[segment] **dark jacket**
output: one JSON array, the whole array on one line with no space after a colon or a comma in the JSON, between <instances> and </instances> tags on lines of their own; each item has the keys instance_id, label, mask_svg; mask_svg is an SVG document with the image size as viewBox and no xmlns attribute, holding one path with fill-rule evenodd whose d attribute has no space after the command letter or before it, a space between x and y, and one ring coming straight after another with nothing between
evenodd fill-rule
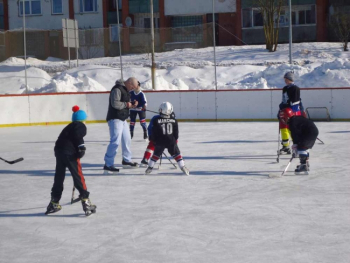
<instances>
[{"instance_id":1,"label":"dark jacket","mask_svg":"<svg viewBox=\"0 0 350 263\"><path fill-rule=\"evenodd\" d=\"M109 103L107 115L106 120L108 121L112 119L118 119L124 121L129 117L129 110L126 106L126 102L130 102L130 93L128 92L126 87L118 83L111 89L111 90L109 98ZM114 99L120 102L121 108L119 109L116 108ZM120 98L116 96L117 92L117 88L120 92Z\"/></svg>"},{"instance_id":2,"label":"dark jacket","mask_svg":"<svg viewBox=\"0 0 350 263\"><path fill-rule=\"evenodd\" d=\"M175 144L179 137L178 124L177 120L174 117L175 115L169 118L165 118L159 115L155 115L150 122L148 129L149 136L150 140L154 142L156 144L160 144L166 146L170 145Z\"/></svg>"},{"instance_id":3,"label":"dark jacket","mask_svg":"<svg viewBox=\"0 0 350 263\"><path fill-rule=\"evenodd\" d=\"M317 138L319 132L318 129L314 123L314 122L302 116L293 116L289 121L289 127L293 141L294 144L298 144L298 147L306 149L311 149L313 146Z\"/></svg>"},{"instance_id":4,"label":"dark jacket","mask_svg":"<svg viewBox=\"0 0 350 263\"><path fill-rule=\"evenodd\" d=\"M289 107L293 109L293 112L300 110L300 100L301 102L300 93L300 88L294 84L291 84L284 87L282 93L282 101L280 105L279 106L280 110L284 109Z\"/></svg>"},{"instance_id":5,"label":"dark jacket","mask_svg":"<svg viewBox=\"0 0 350 263\"><path fill-rule=\"evenodd\" d=\"M87 129L84 123L78 121L74 121L65 127L60 134L55 144L54 151L56 152L63 153L69 155L77 155L78 151L79 151L78 146L82 146L84 145L84 141L83 137L87 135Z\"/></svg>"}]
</instances>

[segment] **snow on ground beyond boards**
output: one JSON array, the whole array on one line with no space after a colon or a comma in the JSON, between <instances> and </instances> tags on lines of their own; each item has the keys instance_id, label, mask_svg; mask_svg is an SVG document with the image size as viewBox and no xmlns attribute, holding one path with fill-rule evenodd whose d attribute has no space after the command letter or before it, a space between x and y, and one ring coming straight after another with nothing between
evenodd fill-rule
<instances>
[{"instance_id":1,"label":"snow on ground beyond boards","mask_svg":"<svg viewBox=\"0 0 350 263\"><path fill-rule=\"evenodd\" d=\"M293 60L298 64L291 67L288 63L288 45L284 44L279 45L278 52L267 52L263 45L257 46L241 46L217 47L217 73L218 89L261 89L280 88L284 85L283 76L286 71L295 70L296 82L300 87L350 87L350 69L349 52L342 52L340 43L302 43L293 45ZM105 91L110 90L116 80L120 78L120 72L119 57L80 60L80 66L68 70L68 62L50 58L46 62L31 57L27 61L29 68L27 73L28 79L29 92L33 93L64 92ZM178 50L156 54L157 69L156 86L158 90L202 90L215 89L215 83L212 48L204 48L202 49L188 49ZM0 88L0 94L10 93L15 94L25 93L24 60L19 58L10 58L0 64L0 77L2 81ZM123 57L124 67L123 73L125 77L134 76L141 81L143 90L148 90L152 89L151 80L150 59L144 54L138 55L127 55ZM52 77L47 73L57 72Z\"/></svg>"}]
</instances>

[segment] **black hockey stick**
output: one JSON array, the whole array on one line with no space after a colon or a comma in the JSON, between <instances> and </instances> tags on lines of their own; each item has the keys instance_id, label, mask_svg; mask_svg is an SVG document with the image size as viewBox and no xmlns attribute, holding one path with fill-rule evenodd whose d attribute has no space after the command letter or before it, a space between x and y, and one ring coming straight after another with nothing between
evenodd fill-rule
<instances>
[{"instance_id":1,"label":"black hockey stick","mask_svg":"<svg viewBox=\"0 0 350 263\"><path fill-rule=\"evenodd\" d=\"M72 204L73 204L80 201L80 197L76 198L74 198L75 186L73 186L72 194L71 203Z\"/></svg>"},{"instance_id":2,"label":"black hockey stick","mask_svg":"<svg viewBox=\"0 0 350 263\"><path fill-rule=\"evenodd\" d=\"M146 111L158 114L166 116L170 116L169 115L162 113L154 111L148 110L146 108L145 112Z\"/></svg>"},{"instance_id":3,"label":"black hockey stick","mask_svg":"<svg viewBox=\"0 0 350 263\"><path fill-rule=\"evenodd\" d=\"M175 168L176 170L177 168L177 167L170 159L163 151L163 154Z\"/></svg>"},{"instance_id":4,"label":"black hockey stick","mask_svg":"<svg viewBox=\"0 0 350 263\"><path fill-rule=\"evenodd\" d=\"M323 144L325 144L323 141L318 138L316 139L318 140Z\"/></svg>"},{"instance_id":5,"label":"black hockey stick","mask_svg":"<svg viewBox=\"0 0 350 263\"><path fill-rule=\"evenodd\" d=\"M15 164L16 163L24 160L22 157L15 160L11 161L6 160L0 157L0 159L7 163L11 164Z\"/></svg>"}]
</instances>

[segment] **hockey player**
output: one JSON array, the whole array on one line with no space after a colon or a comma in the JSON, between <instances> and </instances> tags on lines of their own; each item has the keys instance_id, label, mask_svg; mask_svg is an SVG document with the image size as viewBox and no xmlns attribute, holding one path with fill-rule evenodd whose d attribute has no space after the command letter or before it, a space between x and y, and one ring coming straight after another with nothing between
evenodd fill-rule
<instances>
[{"instance_id":1,"label":"hockey player","mask_svg":"<svg viewBox=\"0 0 350 263\"><path fill-rule=\"evenodd\" d=\"M296 173L302 173L300 172L308 173L309 169L309 154L308 150L312 148L317 138L319 132L314 122L302 116L296 115L291 108L286 108L281 110L279 114L279 119L285 124L289 126L293 140L293 144L292 148L294 157L299 156L300 163L295 170Z\"/></svg>"},{"instance_id":2,"label":"hockey player","mask_svg":"<svg viewBox=\"0 0 350 263\"><path fill-rule=\"evenodd\" d=\"M173 107L171 103L167 102L163 102L159 108L159 115L154 116L151 121L149 125L150 135L150 140L154 143L155 147L153 155L151 159L148 164L148 167L145 172L147 174L151 173L153 168L155 164L159 159L162 155L166 147L169 153L177 162L181 170L187 175L189 175L189 171L186 167L177 144L178 137L179 133L178 128L178 124L174 114L172 115L173 111Z\"/></svg>"},{"instance_id":3,"label":"hockey player","mask_svg":"<svg viewBox=\"0 0 350 263\"><path fill-rule=\"evenodd\" d=\"M131 108L130 111L130 133L132 139L133 137L137 114L139 117L141 127L142 125L143 130L144 140L148 139L147 131L146 118L146 114L147 100L145 95L141 90L141 86L139 81L136 89L131 91L130 93L131 97L131 101L137 101L138 103L137 107L135 108Z\"/></svg>"},{"instance_id":4,"label":"hockey player","mask_svg":"<svg viewBox=\"0 0 350 263\"><path fill-rule=\"evenodd\" d=\"M141 167L147 167L148 165L148 163L155 149L155 145L153 141L151 140L150 139L148 145L144 154L144 156L141 162ZM148 127L148 136L151 137L152 129L153 126L151 125L149 126ZM175 119L175 114L173 111L170 116L171 116L171 118Z\"/></svg>"},{"instance_id":5,"label":"hockey player","mask_svg":"<svg viewBox=\"0 0 350 263\"><path fill-rule=\"evenodd\" d=\"M91 204L89 197L89 195L82 170L80 159L84 156L86 149L83 137L87 134L87 129L84 123L87 117L85 111L79 109L78 105L73 107L72 122L63 129L58 138L55 144L54 150L56 159L56 168L53 186L51 192L51 200L47 208L46 214L54 213L61 210L61 206L59 202L61 198L63 190L63 185L67 167L72 175L75 188L79 191L83 209L86 215L89 215L96 212L96 206Z\"/></svg>"},{"instance_id":6,"label":"hockey player","mask_svg":"<svg viewBox=\"0 0 350 263\"><path fill-rule=\"evenodd\" d=\"M286 85L283 89L282 94L282 101L279 106L280 111L286 108L291 108L295 115L297 116L301 115L301 107L300 88L294 84L294 72L287 72L284 76L284 80ZM282 146L283 146L280 150L280 154L286 153L287 154L291 154L290 143L289 144L290 138L290 132L287 125L280 120L279 123L279 127L282 139Z\"/></svg>"}]
</instances>

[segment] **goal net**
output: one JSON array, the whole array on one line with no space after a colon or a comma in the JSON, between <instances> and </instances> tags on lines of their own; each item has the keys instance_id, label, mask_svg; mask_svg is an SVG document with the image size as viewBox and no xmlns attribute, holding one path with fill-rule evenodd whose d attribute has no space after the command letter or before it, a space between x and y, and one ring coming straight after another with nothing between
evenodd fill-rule
<instances>
[{"instance_id":1,"label":"goal net","mask_svg":"<svg viewBox=\"0 0 350 263\"><path fill-rule=\"evenodd\" d=\"M306 113L308 118L314 121L331 121L330 115L327 107L310 107L306 108Z\"/></svg>"}]
</instances>

